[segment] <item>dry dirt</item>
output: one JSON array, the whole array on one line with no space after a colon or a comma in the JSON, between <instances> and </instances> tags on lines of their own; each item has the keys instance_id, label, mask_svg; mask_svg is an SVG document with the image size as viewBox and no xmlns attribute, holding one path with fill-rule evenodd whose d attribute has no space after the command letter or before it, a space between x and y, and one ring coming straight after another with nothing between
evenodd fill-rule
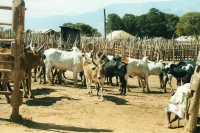
<instances>
[{"instance_id":1,"label":"dry dirt","mask_svg":"<svg viewBox=\"0 0 200 133\"><path fill-rule=\"evenodd\" d=\"M117 86L113 86L105 85L105 89L104 93L105 97L105 102L95 96L91 97L88 97L86 87L82 88L73 88L72 72L67 72L66 75L68 78L66 84L50 86L49 84L39 84L36 82L32 82L32 89L36 99L23 99L23 103L20 107L20 113L22 117L28 119L20 122L13 122L9 120L12 110L10 104L7 104L4 96L0 94L0 133L22 133L26 132L33 133L63 133L86 132L103 132L126 133L179 133L183 131L184 120L180 120L180 127L178 127L178 122L172 123L172 129L165 128L166 116L164 110L168 103L172 92L163 93L163 89L159 89L159 81L157 76L150 76L149 79L150 93L142 93L142 88L138 87L137 78L129 79L129 83L131 86L131 92L127 92L126 96L119 95L119 91ZM174 77L173 79L173 88L177 88ZM93 86L93 95L96 91ZM168 91L170 90L169 84L167 85ZM115 83L115 78L113 78L113 82ZM199 132L199 126L196 131Z\"/></svg>"}]
</instances>

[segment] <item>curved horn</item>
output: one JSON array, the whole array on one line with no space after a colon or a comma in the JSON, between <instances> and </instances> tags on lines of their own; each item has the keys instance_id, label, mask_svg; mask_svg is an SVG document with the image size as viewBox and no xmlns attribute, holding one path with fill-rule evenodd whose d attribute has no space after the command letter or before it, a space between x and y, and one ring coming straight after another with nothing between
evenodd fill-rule
<instances>
[{"instance_id":1,"label":"curved horn","mask_svg":"<svg viewBox=\"0 0 200 133\"><path fill-rule=\"evenodd\" d=\"M25 47L25 50L28 50L30 46L29 45Z\"/></svg>"},{"instance_id":2,"label":"curved horn","mask_svg":"<svg viewBox=\"0 0 200 133\"><path fill-rule=\"evenodd\" d=\"M34 49L32 45L32 39L29 45L30 48L33 52L34 50Z\"/></svg>"},{"instance_id":3,"label":"curved horn","mask_svg":"<svg viewBox=\"0 0 200 133\"><path fill-rule=\"evenodd\" d=\"M99 51L99 49L96 54L96 57L98 60L99 56L98 58Z\"/></svg>"},{"instance_id":4,"label":"curved horn","mask_svg":"<svg viewBox=\"0 0 200 133\"><path fill-rule=\"evenodd\" d=\"M106 65L104 64L108 61L107 57L106 60L101 64L104 65Z\"/></svg>"},{"instance_id":5,"label":"curved horn","mask_svg":"<svg viewBox=\"0 0 200 133\"><path fill-rule=\"evenodd\" d=\"M38 50L39 53L44 47L44 45L42 45Z\"/></svg>"},{"instance_id":6,"label":"curved horn","mask_svg":"<svg viewBox=\"0 0 200 133\"><path fill-rule=\"evenodd\" d=\"M98 66L94 61L92 57L92 61L95 66Z\"/></svg>"},{"instance_id":7,"label":"curved horn","mask_svg":"<svg viewBox=\"0 0 200 133\"><path fill-rule=\"evenodd\" d=\"M100 58L101 60L103 56L104 56L105 52L104 51Z\"/></svg>"}]
</instances>

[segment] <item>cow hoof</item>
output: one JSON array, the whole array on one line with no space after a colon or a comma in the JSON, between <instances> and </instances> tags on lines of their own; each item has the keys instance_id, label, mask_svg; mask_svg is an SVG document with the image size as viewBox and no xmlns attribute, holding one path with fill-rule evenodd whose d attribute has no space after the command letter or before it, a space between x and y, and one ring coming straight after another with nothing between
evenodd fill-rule
<instances>
[{"instance_id":1,"label":"cow hoof","mask_svg":"<svg viewBox=\"0 0 200 133\"><path fill-rule=\"evenodd\" d=\"M104 100L104 98L102 98L102 103Z\"/></svg>"},{"instance_id":2,"label":"cow hoof","mask_svg":"<svg viewBox=\"0 0 200 133\"><path fill-rule=\"evenodd\" d=\"M92 92L88 92L88 96L92 97L93 96Z\"/></svg>"},{"instance_id":3,"label":"cow hoof","mask_svg":"<svg viewBox=\"0 0 200 133\"><path fill-rule=\"evenodd\" d=\"M35 99L35 98L32 94L30 97L31 99Z\"/></svg>"},{"instance_id":4,"label":"cow hoof","mask_svg":"<svg viewBox=\"0 0 200 133\"><path fill-rule=\"evenodd\" d=\"M24 95L23 98L28 98L28 95Z\"/></svg>"}]
</instances>

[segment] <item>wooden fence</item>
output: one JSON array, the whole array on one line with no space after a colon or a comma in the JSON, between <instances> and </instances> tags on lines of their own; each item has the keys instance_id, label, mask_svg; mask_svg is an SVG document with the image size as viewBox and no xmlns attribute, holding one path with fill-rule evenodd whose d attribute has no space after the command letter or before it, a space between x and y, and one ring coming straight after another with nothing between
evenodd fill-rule
<instances>
[{"instance_id":1,"label":"wooden fence","mask_svg":"<svg viewBox=\"0 0 200 133\"><path fill-rule=\"evenodd\" d=\"M114 56L118 56L129 57L139 59L143 58L144 56L148 56L149 60L156 61L157 61L161 59L167 61L178 61L182 59L192 60L197 57L198 52L200 49L200 41L195 40L189 41L177 41L173 39L166 39L161 37L151 38L147 38L141 39L135 38L127 40L122 39L120 40L115 40L109 41L102 38L95 37L89 38L82 37L81 40L81 45L85 45L87 50L92 50L94 44L96 49L99 49L104 50L109 54ZM66 44L61 44L60 37L58 36L53 35L51 36L47 36L41 33L35 33L29 34L31 33L24 33L25 39L25 44L27 45L29 44L29 40L32 39L34 44L35 43L39 45L37 46L45 45L45 49L52 48L57 48L61 46L62 45L64 45L65 50L69 50L75 44L64 43ZM8 35L5 35L5 38L8 38ZM113 44L115 44L114 49L113 48Z\"/></svg>"},{"instance_id":2,"label":"wooden fence","mask_svg":"<svg viewBox=\"0 0 200 133\"><path fill-rule=\"evenodd\" d=\"M179 42L181 41L176 41L173 39L170 40L161 38L155 41L155 37L154 39L144 39L140 40L136 39L130 40L118 40L112 41L94 40L88 41L85 40L81 43L89 47L86 49L92 49L91 44L92 43L94 44L96 49L106 50L107 54L109 54L115 56L129 57L138 59L142 59L144 56L148 56L149 60L156 61L160 60L161 59L167 61L178 61L182 59L185 59L192 60L195 58L197 58L198 52L200 49L200 42L198 41L185 41Z\"/></svg>"}]
</instances>

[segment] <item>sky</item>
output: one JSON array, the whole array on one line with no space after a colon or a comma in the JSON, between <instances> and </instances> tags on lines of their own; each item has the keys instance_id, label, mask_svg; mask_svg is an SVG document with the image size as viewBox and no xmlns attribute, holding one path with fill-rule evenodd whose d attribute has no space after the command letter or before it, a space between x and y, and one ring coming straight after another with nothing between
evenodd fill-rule
<instances>
[{"instance_id":1,"label":"sky","mask_svg":"<svg viewBox=\"0 0 200 133\"><path fill-rule=\"evenodd\" d=\"M25 13L25 17L28 18L43 18L55 15L77 15L81 14L98 10L100 8L102 8L112 4L123 3L137 3L155 1L168 1L166 0L24 0L25 2L25 6L27 9ZM0 10L0 22L11 22L12 18L12 11L8 10ZM12 6L12 1L14 0L0 0L0 5L8 6Z\"/></svg>"}]
</instances>

